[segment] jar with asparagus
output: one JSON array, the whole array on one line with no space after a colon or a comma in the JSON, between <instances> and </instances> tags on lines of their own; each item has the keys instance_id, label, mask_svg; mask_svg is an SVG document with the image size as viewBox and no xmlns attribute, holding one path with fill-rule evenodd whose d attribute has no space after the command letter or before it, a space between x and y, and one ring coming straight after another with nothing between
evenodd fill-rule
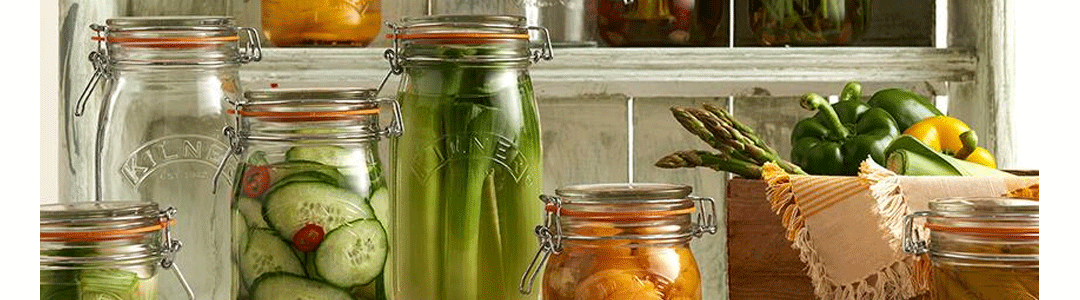
<instances>
[{"instance_id":1,"label":"jar with asparagus","mask_svg":"<svg viewBox=\"0 0 1080 300\"><path fill-rule=\"evenodd\" d=\"M458 16L407 17L393 27L395 48L387 52L393 72L403 74L398 93L406 132L391 143L393 213L391 231L391 296L396 299L529 299L517 293L517 279L536 249L532 226L539 222L542 206L535 200L540 195L542 167L538 114L527 69L530 64L542 59L551 59L550 44L540 50L530 50L529 31L524 18L513 16Z\"/></svg>"}]
</instances>

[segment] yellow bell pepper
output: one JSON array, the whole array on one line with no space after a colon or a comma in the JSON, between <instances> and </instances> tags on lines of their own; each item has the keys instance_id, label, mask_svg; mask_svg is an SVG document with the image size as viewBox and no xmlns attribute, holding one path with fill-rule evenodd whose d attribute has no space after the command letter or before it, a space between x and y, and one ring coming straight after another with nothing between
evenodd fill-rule
<instances>
[{"instance_id":1,"label":"yellow bell pepper","mask_svg":"<svg viewBox=\"0 0 1080 300\"><path fill-rule=\"evenodd\" d=\"M977 146L978 138L974 131L966 124L958 119L947 116L934 116L917 122L903 132L913 136L935 150L960 159L990 167L996 169L996 159L987 149Z\"/></svg>"}]
</instances>

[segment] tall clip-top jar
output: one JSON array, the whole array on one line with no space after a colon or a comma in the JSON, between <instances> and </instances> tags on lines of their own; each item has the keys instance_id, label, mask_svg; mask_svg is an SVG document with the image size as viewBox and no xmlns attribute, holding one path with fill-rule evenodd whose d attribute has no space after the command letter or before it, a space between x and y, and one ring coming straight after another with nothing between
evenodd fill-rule
<instances>
[{"instance_id":1,"label":"tall clip-top jar","mask_svg":"<svg viewBox=\"0 0 1080 300\"><path fill-rule=\"evenodd\" d=\"M930 201L928 211L919 211L907 216L904 221L904 251L913 254L927 254L932 265L929 282L931 299L965 300L969 299L994 300L1039 299L1039 202L1025 199L999 198L951 198ZM916 225L916 220L925 218L925 230Z\"/></svg>"},{"instance_id":2,"label":"tall clip-top jar","mask_svg":"<svg viewBox=\"0 0 1080 300\"><path fill-rule=\"evenodd\" d=\"M154 202L119 201L81 202L67 204L48 204L40 206L40 299L111 299L158 300L158 284L162 268L174 271L178 283L187 290L187 299L195 299L178 267L173 261L182 244L172 236L171 227L175 222L176 210L170 207L161 211Z\"/></svg>"},{"instance_id":3,"label":"tall clip-top jar","mask_svg":"<svg viewBox=\"0 0 1080 300\"><path fill-rule=\"evenodd\" d=\"M392 154L394 213L392 231L392 299L527 299L518 293L514 283L535 250L531 227L539 221L541 206L533 200L541 193L542 162L538 113L527 69L532 62L551 58L550 42L535 50L529 48L529 30L545 31L538 27L526 27L525 18L513 16L459 16L406 17L400 25L393 25L394 48L386 51L394 73L404 74L398 92L406 132L391 143Z\"/></svg>"},{"instance_id":4,"label":"tall clip-top jar","mask_svg":"<svg viewBox=\"0 0 1080 300\"><path fill-rule=\"evenodd\" d=\"M692 197L690 186L654 183L592 184L568 186L556 190L556 196L541 196L546 211L544 224L535 227L535 233L540 240L540 250L532 256L532 262L520 281L520 291L527 294L531 292L535 280L543 266L542 296L546 300L583 299L654 299L658 300L701 299L702 295L699 269L688 242L706 233L715 234L717 223L714 200L710 198Z\"/></svg>"},{"instance_id":5,"label":"tall clip-top jar","mask_svg":"<svg viewBox=\"0 0 1080 300\"><path fill-rule=\"evenodd\" d=\"M220 279L229 277L229 201L227 193L213 193L212 176L219 161L226 153L228 147L220 132L230 119L225 113L227 101L240 98L239 65L262 58L257 35L253 29L236 27L231 17L141 17L109 19L104 25L93 25L99 49L90 54L95 73L76 107L75 115L79 116L100 79L107 81L96 130L94 175L96 199L140 199L175 207L190 216L179 221L175 235L186 242L184 264L196 295L203 299L223 299L229 296L229 284ZM179 287L167 282L162 288L163 299L180 299L184 293Z\"/></svg>"},{"instance_id":6,"label":"tall clip-top jar","mask_svg":"<svg viewBox=\"0 0 1080 300\"><path fill-rule=\"evenodd\" d=\"M236 104L232 112L237 124L224 130L231 140L231 153L239 155L242 162L235 174L232 208L234 283L240 291L233 299L269 299L285 294L309 297L303 299L387 299L383 272L389 248L386 226L391 220L389 193L378 154L380 139L402 133L400 114L396 100L375 99L376 89L322 88L318 89L276 89L247 91L243 102ZM379 113L384 104L394 116L386 128L379 124Z\"/></svg>"}]
</instances>

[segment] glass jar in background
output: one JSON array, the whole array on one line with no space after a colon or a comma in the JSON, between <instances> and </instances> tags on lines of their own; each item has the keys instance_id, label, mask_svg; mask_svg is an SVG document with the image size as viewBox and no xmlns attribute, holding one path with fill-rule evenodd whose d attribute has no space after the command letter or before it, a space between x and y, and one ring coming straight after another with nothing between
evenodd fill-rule
<instances>
[{"instance_id":1,"label":"glass jar in background","mask_svg":"<svg viewBox=\"0 0 1080 300\"><path fill-rule=\"evenodd\" d=\"M749 12L750 28L763 46L782 46L786 45L803 46L826 46L845 45L862 35L869 22L871 7L871 0L823 0L811 1L789 0L749 0Z\"/></svg>"},{"instance_id":2,"label":"glass jar in background","mask_svg":"<svg viewBox=\"0 0 1080 300\"><path fill-rule=\"evenodd\" d=\"M285 292L320 299L387 299L383 269L389 252L388 229L390 211L389 194L378 153L381 138L401 133L398 107L393 100L375 100L376 89L321 88L316 89L272 89L245 92L245 102L237 104L233 112L239 124L226 130L232 141L232 153L239 154L242 162L235 175L232 206L233 268L239 275L239 294L232 299L267 299L275 294ZM395 118L389 127L382 129L378 117L381 102L391 104Z\"/></svg>"},{"instance_id":3,"label":"glass jar in background","mask_svg":"<svg viewBox=\"0 0 1080 300\"><path fill-rule=\"evenodd\" d=\"M969 299L994 300L1039 299L1039 201L1007 198L953 198L930 201L928 211L919 211L907 216L904 221L904 251L913 254L928 254L932 266L930 282L931 299L965 300ZM915 218L925 218L925 230L916 229ZM929 231L928 239L922 240L920 232Z\"/></svg>"},{"instance_id":4,"label":"glass jar in background","mask_svg":"<svg viewBox=\"0 0 1080 300\"><path fill-rule=\"evenodd\" d=\"M395 47L387 51L393 73L403 74L398 92L406 132L391 142L393 204L391 288L392 299L528 299L517 293L515 282L536 249L531 227L539 221L541 208L535 201L542 187L542 163L539 117L527 68L539 59L551 59L550 43L535 52L530 48L529 31L524 17L499 15L457 15L406 18L393 27Z\"/></svg>"},{"instance_id":5,"label":"glass jar in background","mask_svg":"<svg viewBox=\"0 0 1080 300\"><path fill-rule=\"evenodd\" d=\"M548 29L552 46L557 48L566 47L596 47L596 42L593 36L595 29L595 21L587 22L587 20L595 20L595 9L590 14L586 12L586 0L535 0L526 2L526 7L525 11L528 24L532 26L540 26ZM532 36L532 41L540 43L544 42L544 37L537 35Z\"/></svg>"},{"instance_id":6,"label":"glass jar in background","mask_svg":"<svg viewBox=\"0 0 1080 300\"><path fill-rule=\"evenodd\" d=\"M95 200L126 199L150 201L177 208L189 216L178 221L176 236L186 242L185 257L180 259L199 299L223 299L229 297L229 269L229 197L227 193L215 193L211 178L228 147L220 132L229 122L225 104L240 97L239 65L261 58L257 34L253 29L235 27L232 17L137 17L108 19L105 25L93 25L100 48L90 54L95 73L76 106L76 116L80 116L98 80L105 79L105 92L95 131L94 152ZM162 299L182 299L185 292L169 281L161 286Z\"/></svg>"},{"instance_id":7,"label":"glass jar in background","mask_svg":"<svg viewBox=\"0 0 1080 300\"><path fill-rule=\"evenodd\" d=\"M619 47L624 46L640 47L661 46L727 46L729 42L729 25L727 13L731 0L596 0L599 6L597 18L597 33L607 46Z\"/></svg>"},{"instance_id":8,"label":"glass jar in background","mask_svg":"<svg viewBox=\"0 0 1080 300\"><path fill-rule=\"evenodd\" d=\"M166 269L174 271L181 286L187 289L186 283L173 259L181 247L181 243L172 237L170 232L176 210L172 208L159 210L157 204L150 202L107 201L103 202L80 202L64 204L46 204L40 206L40 284L40 300L69 299L105 299L158 300L158 286L161 270ZM194 299L194 295L188 293L188 299Z\"/></svg>"},{"instance_id":9,"label":"glass jar in background","mask_svg":"<svg viewBox=\"0 0 1080 300\"><path fill-rule=\"evenodd\" d=\"M537 274L543 266L542 295L545 300L592 299L651 299L662 300L685 299L701 299L702 294L699 270L689 244L690 240L706 233L715 234L717 228L715 206L713 199L692 197L690 186L652 183L628 184L591 184L562 187L556 191L556 196L542 196L546 212L545 223L536 227L535 232L541 243L541 251L536 253L530 266L521 280L521 293L530 293Z\"/></svg>"},{"instance_id":10,"label":"glass jar in background","mask_svg":"<svg viewBox=\"0 0 1080 300\"><path fill-rule=\"evenodd\" d=\"M271 45L281 47L304 46L346 46L361 47L366 46L375 39L382 27L381 0L262 0L261 5L262 14L261 19L263 31Z\"/></svg>"}]
</instances>

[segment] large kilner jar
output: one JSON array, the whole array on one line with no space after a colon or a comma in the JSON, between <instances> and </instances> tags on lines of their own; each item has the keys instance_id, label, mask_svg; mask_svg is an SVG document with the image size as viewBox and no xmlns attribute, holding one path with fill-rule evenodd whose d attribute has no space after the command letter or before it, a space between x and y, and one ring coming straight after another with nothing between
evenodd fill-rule
<instances>
[{"instance_id":1,"label":"large kilner jar","mask_svg":"<svg viewBox=\"0 0 1080 300\"><path fill-rule=\"evenodd\" d=\"M375 99L376 89L321 88L317 89L277 89L246 91L244 100L232 109L237 124L225 131L232 141L231 152L240 156L241 164L235 174L232 205L233 267L239 277L234 279L240 291L236 299L276 299L282 295L293 295L305 299L348 299L367 300L386 299L384 267L390 249L386 227L390 220L389 194L378 154L379 142L383 137L401 134L400 115L396 101ZM379 111L391 113L393 117L386 128L379 124Z\"/></svg>"},{"instance_id":2,"label":"large kilner jar","mask_svg":"<svg viewBox=\"0 0 1080 300\"><path fill-rule=\"evenodd\" d=\"M904 250L909 253L922 255L927 254L931 264L930 291L931 299L970 300L1000 300L1039 299L1039 201L1008 198L951 198L930 201L929 210L916 212L905 218ZM925 218L924 226L918 226L916 220ZM928 237L920 232L929 232Z\"/></svg>"},{"instance_id":3,"label":"large kilner jar","mask_svg":"<svg viewBox=\"0 0 1080 300\"><path fill-rule=\"evenodd\" d=\"M229 297L230 287L222 278L229 278L229 198L227 193L213 193L212 176L218 163L229 148L221 132L230 119L225 113L227 101L239 99L241 90L238 72L240 64L259 60L261 55L257 34L251 28L237 28L230 17L140 17L110 19L103 25L92 25L100 48L89 55L96 71L74 112L78 117L100 78L105 80L104 98L97 124L95 146L95 198L152 201L184 211L188 217L178 221L175 234L186 243L183 264L197 296L202 299L223 299ZM162 299L181 299L185 293L178 287L166 282L162 287Z\"/></svg>"},{"instance_id":4,"label":"large kilner jar","mask_svg":"<svg viewBox=\"0 0 1080 300\"><path fill-rule=\"evenodd\" d=\"M391 143L393 176L392 261L392 299L523 299L514 283L536 247L531 227L539 221L541 206L535 200L541 189L542 162L538 114L527 69L532 62L551 58L550 43L537 50L530 49L529 30L545 31L540 28L525 26L525 18L513 16L430 16L404 19L400 25L393 25L394 49L387 51L393 72L403 74L398 93L406 132Z\"/></svg>"},{"instance_id":5,"label":"large kilner jar","mask_svg":"<svg viewBox=\"0 0 1080 300\"><path fill-rule=\"evenodd\" d=\"M543 266L542 296L546 300L595 299L600 300L634 299L649 300L696 300L702 297L699 269L689 243L695 237L716 232L715 202L709 198L692 197L690 186L654 183L635 183L631 184L592 184L568 186L556 190L556 196L542 196L546 213L545 223L536 227L535 232L541 243L541 249L532 257L533 262L521 278L521 293L530 293L535 280Z\"/></svg>"},{"instance_id":6,"label":"large kilner jar","mask_svg":"<svg viewBox=\"0 0 1080 300\"><path fill-rule=\"evenodd\" d=\"M108 201L104 202L79 202L67 204L45 204L40 207L40 300L75 299L107 299L158 300L158 285L164 269L175 271L177 280L166 280L178 283L186 289L186 282L174 262L175 254L181 249L181 243L172 236L171 227L175 222L176 209L159 209L156 203L131 201ZM188 288L187 298L195 299Z\"/></svg>"}]
</instances>

